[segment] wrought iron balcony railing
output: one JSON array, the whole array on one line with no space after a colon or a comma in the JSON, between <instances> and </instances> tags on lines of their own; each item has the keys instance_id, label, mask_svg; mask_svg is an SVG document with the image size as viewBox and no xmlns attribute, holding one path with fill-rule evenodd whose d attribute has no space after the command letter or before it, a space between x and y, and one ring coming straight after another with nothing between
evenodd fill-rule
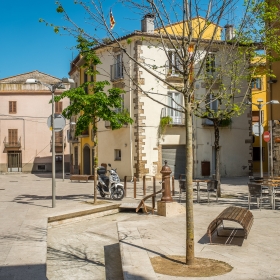
<instances>
[{"instance_id":1,"label":"wrought iron balcony railing","mask_svg":"<svg viewBox=\"0 0 280 280\"><path fill-rule=\"evenodd\" d=\"M185 117L183 112L180 112L173 109L167 108L162 108L161 113L161 118L169 116L172 119L170 124L173 125L184 125L185 123Z\"/></svg>"},{"instance_id":2,"label":"wrought iron balcony railing","mask_svg":"<svg viewBox=\"0 0 280 280\"><path fill-rule=\"evenodd\" d=\"M8 141L6 137L5 136L3 143L4 143L4 147L7 148L20 148L21 146L21 138L20 136L17 140L15 139L8 139Z\"/></svg>"}]
</instances>

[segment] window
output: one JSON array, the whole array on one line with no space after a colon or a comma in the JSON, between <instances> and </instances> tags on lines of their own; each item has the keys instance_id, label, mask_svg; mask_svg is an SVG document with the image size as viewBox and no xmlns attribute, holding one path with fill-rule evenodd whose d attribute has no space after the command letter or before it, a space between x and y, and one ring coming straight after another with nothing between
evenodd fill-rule
<instances>
[{"instance_id":1,"label":"window","mask_svg":"<svg viewBox=\"0 0 280 280\"><path fill-rule=\"evenodd\" d=\"M182 72L182 64L178 55L175 51L168 51L168 75L173 76L179 76L180 72L181 70Z\"/></svg>"},{"instance_id":2,"label":"window","mask_svg":"<svg viewBox=\"0 0 280 280\"><path fill-rule=\"evenodd\" d=\"M121 54L117 54L114 58L114 63L115 64L111 65L111 80L123 79L123 65L122 58Z\"/></svg>"},{"instance_id":3,"label":"window","mask_svg":"<svg viewBox=\"0 0 280 280\"><path fill-rule=\"evenodd\" d=\"M261 78L253 78L251 82L251 86L252 90L261 90L262 88L262 82Z\"/></svg>"},{"instance_id":4,"label":"window","mask_svg":"<svg viewBox=\"0 0 280 280\"><path fill-rule=\"evenodd\" d=\"M60 155L56 156L55 157L55 161L58 162L62 162L62 158L64 158Z\"/></svg>"},{"instance_id":5,"label":"window","mask_svg":"<svg viewBox=\"0 0 280 280\"><path fill-rule=\"evenodd\" d=\"M260 147L253 147L253 161L260 161ZM263 162L265 157L264 154L264 148L262 148L262 160Z\"/></svg>"},{"instance_id":6,"label":"window","mask_svg":"<svg viewBox=\"0 0 280 280\"><path fill-rule=\"evenodd\" d=\"M45 171L46 170L46 166L44 165L38 165L37 168L38 171Z\"/></svg>"},{"instance_id":7,"label":"window","mask_svg":"<svg viewBox=\"0 0 280 280\"><path fill-rule=\"evenodd\" d=\"M124 111L124 95L121 95L122 100L121 101L121 107L119 108L115 108L115 112L118 113L120 113Z\"/></svg>"},{"instance_id":8,"label":"window","mask_svg":"<svg viewBox=\"0 0 280 280\"><path fill-rule=\"evenodd\" d=\"M206 74L209 75L213 75L216 71L216 55L213 53L208 53L206 60Z\"/></svg>"},{"instance_id":9,"label":"window","mask_svg":"<svg viewBox=\"0 0 280 280\"><path fill-rule=\"evenodd\" d=\"M8 129L8 139L10 146L11 144L14 145L18 143L18 130L16 129Z\"/></svg>"},{"instance_id":10,"label":"window","mask_svg":"<svg viewBox=\"0 0 280 280\"><path fill-rule=\"evenodd\" d=\"M114 151L115 161L120 161L121 159L121 150L119 149L115 149Z\"/></svg>"},{"instance_id":11,"label":"window","mask_svg":"<svg viewBox=\"0 0 280 280\"><path fill-rule=\"evenodd\" d=\"M217 111L218 107L218 101L213 94L210 94L207 99L206 102L206 107L209 108L214 111ZM213 125L213 121L206 118L205 120L204 118L204 124L207 125L211 125L211 126Z\"/></svg>"},{"instance_id":12,"label":"window","mask_svg":"<svg viewBox=\"0 0 280 280\"><path fill-rule=\"evenodd\" d=\"M55 102L55 113L57 114L61 114L63 110L63 106L61 105L64 103L60 102Z\"/></svg>"},{"instance_id":13,"label":"window","mask_svg":"<svg viewBox=\"0 0 280 280\"><path fill-rule=\"evenodd\" d=\"M259 111L252 111L252 122L259 122ZM265 111L261 110L261 124L263 123L264 117L264 112Z\"/></svg>"},{"instance_id":14,"label":"window","mask_svg":"<svg viewBox=\"0 0 280 280\"><path fill-rule=\"evenodd\" d=\"M88 81L88 74L86 73L86 69L84 69L84 83L87 83ZM88 86L86 86L85 88L84 86L85 93L89 94L88 93Z\"/></svg>"},{"instance_id":15,"label":"window","mask_svg":"<svg viewBox=\"0 0 280 280\"><path fill-rule=\"evenodd\" d=\"M14 114L17 113L17 105L16 107L17 103L16 101L9 101L9 112L10 114Z\"/></svg>"},{"instance_id":16,"label":"window","mask_svg":"<svg viewBox=\"0 0 280 280\"><path fill-rule=\"evenodd\" d=\"M74 165L77 166L78 166L78 147L75 147L74 150Z\"/></svg>"},{"instance_id":17,"label":"window","mask_svg":"<svg viewBox=\"0 0 280 280\"><path fill-rule=\"evenodd\" d=\"M174 109L168 108L168 116L172 117L173 122L171 123L176 124L183 124L183 113L173 109L183 110L182 109L181 106L183 102L182 94L177 92L171 92L169 93L168 94L168 106L174 108Z\"/></svg>"}]
</instances>

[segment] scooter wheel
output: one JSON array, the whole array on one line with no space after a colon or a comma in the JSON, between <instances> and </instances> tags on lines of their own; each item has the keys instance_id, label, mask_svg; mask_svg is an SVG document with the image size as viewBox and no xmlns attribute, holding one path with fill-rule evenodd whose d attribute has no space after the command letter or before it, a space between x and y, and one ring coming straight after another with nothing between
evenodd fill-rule
<instances>
[{"instance_id":1,"label":"scooter wheel","mask_svg":"<svg viewBox=\"0 0 280 280\"><path fill-rule=\"evenodd\" d=\"M123 199L124 195L124 189L119 187L113 192L112 197L114 200L119 200Z\"/></svg>"},{"instance_id":2,"label":"scooter wheel","mask_svg":"<svg viewBox=\"0 0 280 280\"><path fill-rule=\"evenodd\" d=\"M102 192L101 194L100 192L100 194L103 199L106 195L106 194Z\"/></svg>"}]
</instances>

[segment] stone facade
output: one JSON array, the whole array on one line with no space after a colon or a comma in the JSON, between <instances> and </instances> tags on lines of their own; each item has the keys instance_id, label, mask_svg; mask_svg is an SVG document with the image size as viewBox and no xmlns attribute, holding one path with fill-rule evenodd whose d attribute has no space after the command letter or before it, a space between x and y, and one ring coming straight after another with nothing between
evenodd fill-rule
<instances>
[{"instance_id":1,"label":"stone facade","mask_svg":"<svg viewBox=\"0 0 280 280\"><path fill-rule=\"evenodd\" d=\"M145 167L147 160L142 159L147 155L143 151L143 147L145 144L146 137L145 128L145 121L146 117L144 113L143 104L141 101L141 90L136 86L140 84L144 85L145 81L141 77L141 71L139 71L139 66L135 63L134 72L134 83L135 85L133 102L134 106L135 128L134 126L135 145L136 153L134 159L134 164L135 172L134 176L138 179L144 175L149 173L149 169ZM134 51L134 57L139 63L143 62L143 59L140 57L143 52L141 49L142 41L136 41Z\"/></svg>"}]
</instances>

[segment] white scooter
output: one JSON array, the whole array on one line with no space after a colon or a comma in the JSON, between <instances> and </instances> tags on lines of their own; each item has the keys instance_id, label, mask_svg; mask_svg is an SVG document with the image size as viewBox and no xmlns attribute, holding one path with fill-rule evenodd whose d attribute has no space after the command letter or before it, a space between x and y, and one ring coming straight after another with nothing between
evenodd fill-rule
<instances>
[{"instance_id":1,"label":"white scooter","mask_svg":"<svg viewBox=\"0 0 280 280\"><path fill-rule=\"evenodd\" d=\"M105 167L101 166L97 168L98 180L97 188L101 196L102 197L106 197L104 196L109 195L110 198L114 200L121 200L124 196L124 188L123 184L120 183L120 180L115 168L107 171L111 174L108 176L110 177L106 176L106 171ZM108 166L111 167L111 165L109 162Z\"/></svg>"}]
</instances>

